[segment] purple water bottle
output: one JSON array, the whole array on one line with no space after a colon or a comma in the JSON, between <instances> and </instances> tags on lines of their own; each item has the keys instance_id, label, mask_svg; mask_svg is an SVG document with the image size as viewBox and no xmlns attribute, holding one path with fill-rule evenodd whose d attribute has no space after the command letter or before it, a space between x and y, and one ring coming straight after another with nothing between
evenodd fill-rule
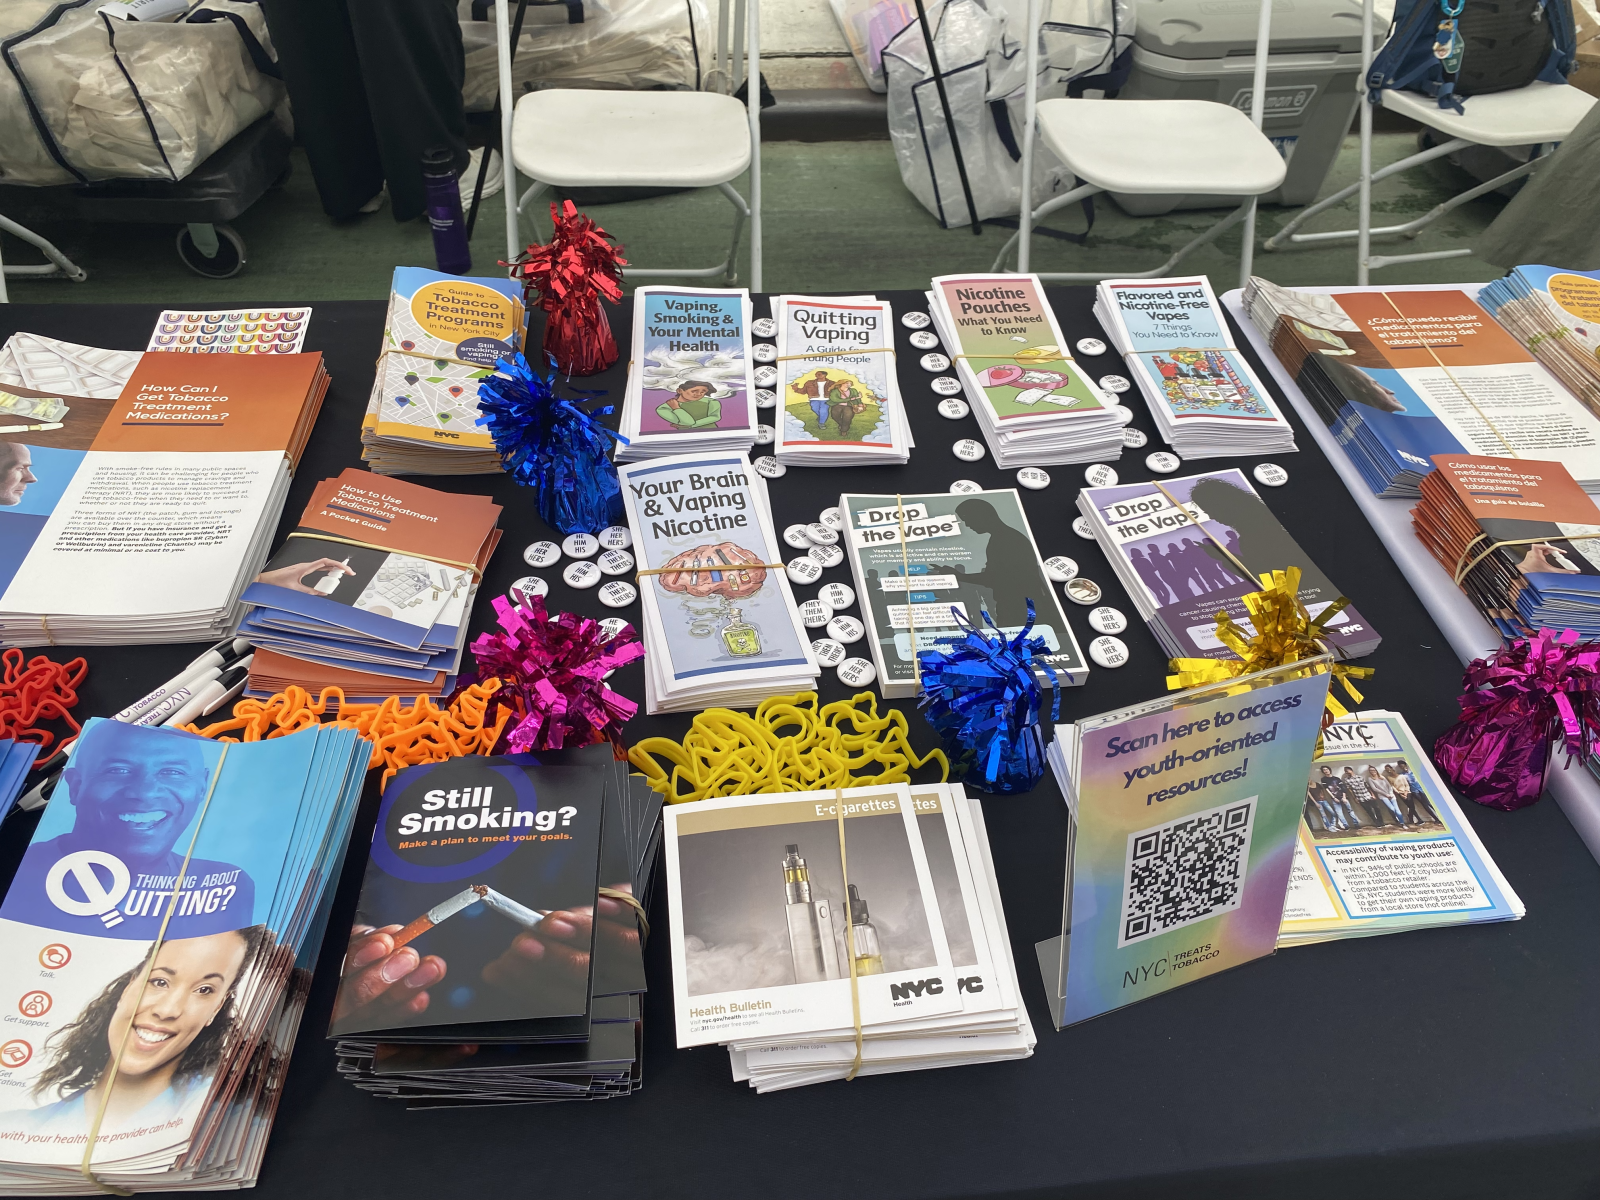
<instances>
[{"instance_id":1,"label":"purple water bottle","mask_svg":"<svg viewBox=\"0 0 1600 1200\"><path fill-rule=\"evenodd\" d=\"M427 214L435 248L437 268L442 272L463 276L472 269L472 262L460 197L459 183L453 168L453 158L449 148L438 147L427 150L422 157L422 176L425 193Z\"/></svg>"}]
</instances>

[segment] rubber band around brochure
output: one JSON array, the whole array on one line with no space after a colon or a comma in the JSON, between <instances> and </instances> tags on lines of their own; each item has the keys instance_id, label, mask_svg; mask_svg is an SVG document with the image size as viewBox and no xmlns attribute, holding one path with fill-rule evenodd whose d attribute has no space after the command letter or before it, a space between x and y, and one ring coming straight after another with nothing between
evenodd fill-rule
<instances>
[{"instance_id":1,"label":"rubber band around brochure","mask_svg":"<svg viewBox=\"0 0 1600 1200\"><path fill-rule=\"evenodd\" d=\"M1410 318L1402 312L1388 291L1381 291L1381 295L1405 324L1407 329L1421 348L1426 350L1435 363L1446 375L1477 415L1501 443L1510 458L1519 459L1519 455L1490 419L1480 408L1465 387L1439 357L1433 347L1413 325Z\"/></svg>"},{"instance_id":2,"label":"rubber band around brochure","mask_svg":"<svg viewBox=\"0 0 1600 1200\"><path fill-rule=\"evenodd\" d=\"M1172 495L1159 481L1152 481L1154 485L1170 503L1229 559L1241 573L1246 582L1256 577L1234 554L1182 505Z\"/></svg>"},{"instance_id":3,"label":"rubber band around brochure","mask_svg":"<svg viewBox=\"0 0 1600 1200\"><path fill-rule=\"evenodd\" d=\"M220 779L229 746L224 743L198 816L160 926L145 961L143 974L138 983L137 994L142 995L146 987L157 956L163 946L168 926L176 908L198 838ZM122 1057L133 1032L134 1022L130 1015L127 1026L112 1058L104 1092L98 1109L91 1123L80 1169L84 1179L108 1194L130 1197L133 1193L105 1184L92 1171L92 1159L98 1137L114 1088Z\"/></svg>"},{"instance_id":4,"label":"rubber band around brochure","mask_svg":"<svg viewBox=\"0 0 1600 1200\"><path fill-rule=\"evenodd\" d=\"M915 637L914 604L911 597L908 549L905 521L905 512L902 495L897 492L897 516L902 554L902 563L905 592L909 647L914 665L919 660ZM920 670L918 681L920 690Z\"/></svg>"},{"instance_id":5,"label":"rubber band around brochure","mask_svg":"<svg viewBox=\"0 0 1600 1200\"><path fill-rule=\"evenodd\" d=\"M470 367L476 370L494 372L496 367L461 359L447 354L431 354L395 347L383 349L375 362L376 369L381 373L384 361L390 354L427 361L434 361Z\"/></svg>"},{"instance_id":6,"label":"rubber band around brochure","mask_svg":"<svg viewBox=\"0 0 1600 1200\"><path fill-rule=\"evenodd\" d=\"M863 1046L863 1032L860 1012L859 981L853 927L853 913L850 905L845 831L843 790L835 787L835 802L845 910L847 950L849 955L852 1011L854 1029L855 1053L852 1065L845 1078L851 1082L857 1075L862 1064Z\"/></svg>"},{"instance_id":7,"label":"rubber band around brochure","mask_svg":"<svg viewBox=\"0 0 1600 1200\"><path fill-rule=\"evenodd\" d=\"M855 355L885 353L896 356L895 347L870 347L857 349L844 349L779 356L771 360L775 362L830 359Z\"/></svg>"},{"instance_id":8,"label":"rubber band around brochure","mask_svg":"<svg viewBox=\"0 0 1600 1200\"><path fill-rule=\"evenodd\" d=\"M649 939L650 924L644 908L638 899L628 892L608 887L598 887L597 892L598 896L620 902L633 909L641 929L641 946Z\"/></svg>"},{"instance_id":9,"label":"rubber band around brochure","mask_svg":"<svg viewBox=\"0 0 1600 1200\"><path fill-rule=\"evenodd\" d=\"M1496 550L1506 546L1534 545L1548 542L1552 539L1548 535L1523 539L1512 539L1494 542L1470 561L1466 562L1468 555L1472 554L1475 546L1487 539L1487 535L1479 534L1469 544L1459 557L1453 575L1454 582L1458 585L1475 567Z\"/></svg>"},{"instance_id":10,"label":"rubber band around brochure","mask_svg":"<svg viewBox=\"0 0 1600 1200\"><path fill-rule=\"evenodd\" d=\"M481 581L483 571L473 563L407 550L399 550L349 538L309 531L294 531L287 535L287 539L302 538L312 539L361 548L387 554L399 554L453 567L470 572L476 581Z\"/></svg>"},{"instance_id":11,"label":"rubber band around brochure","mask_svg":"<svg viewBox=\"0 0 1600 1200\"><path fill-rule=\"evenodd\" d=\"M637 570L634 577L642 577L673 573L697 574L706 571L747 571L759 569L774 570L786 569L786 563L778 562L776 563L729 563L722 567L706 566L696 567L672 566Z\"/></svg>"}]
</instances>

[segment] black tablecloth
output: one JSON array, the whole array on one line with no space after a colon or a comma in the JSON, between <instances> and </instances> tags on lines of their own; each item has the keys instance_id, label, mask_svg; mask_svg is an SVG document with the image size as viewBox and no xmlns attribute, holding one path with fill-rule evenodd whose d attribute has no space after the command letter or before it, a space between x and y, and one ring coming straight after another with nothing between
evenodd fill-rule
<instances>
[{"instance_id":1,"label":"black tablecloth","mask_svg":"<svg viewBox=\"0 0 1600 1200\"><path fill-rule=\"evenodd\" d=\"M411 1114L339 1081L325 1031L343 940L330 936L294 1056L257 1194L267 1197L680 1197L760 1196L765 1200L928 1197L1203 1196L1596 1196L1600 1183L1600 871L1552 800L1511 815L1469 806L1469 817L1529 910L1523 921L1294 948L1057 1034L1050 1027L1032 944L1058 932L1066 814L1049 778L1030 795L984 801L1022 987L1040 1042L1031 1060L839 1082L760 1097L731 1080L724 1051L674 1049L667 938L649 944L643 1092L618 1102ZM1460 671L1448 645L1308 435L1299 429L1300 454L1281 456L1289 485L1260 491L1281 520L1383 634L1367 703L1402 710L1425 745L1452 721ZM978 434L973 419L943 420L903 328L897 330L902 384L918 446L906 468L793 469L770 486L777 527L814 519L845 490L940 490L960 476L997 488L1015 485L1008 472L954 458L951 443ZM358 432L384 321L379 302L319 303L305 348L325 353L334 383L289 497L286 528L319 480L358 462ZM159 306L0 306L0 338L19 328L105 347L142 348ZM194 646L93 648L79 716L116 712L192 657ZM1099 550L1070 531L1082 467L1056 467L1048 490L1022 493L1044 555L1070 555L1132 619L1137 617ZM1138 620L1125 635L1133 661L1064 693L1063 720L1163 694L1164 659ZM422 480L441 489L490 492L504 507L505 543L485 576L489 595L526 573L521 547L548 535L527 494L502 477ZM1050 293L1069 339L1104 335L1090 315L1091 288ZM12 817L0 835L0 880L9 880L35 820ZM552 608L613 615L550 571ZM349 922L364 856L357 850L344 873L331 928ZM633 720L628 735L683 735L688 714ZM1124 481L1149 478L1140 449L1115 464ZM642 702L642 669L634 664L612 683ZM581 385L622 397L623 367ZM376 807L369 793L352 845L366 845ZM849 693L827 670L820 687L825 702ZM918 293L890 294L898 312L924 304ZM916 746L934 739L908 703ZM624 346L632 315L625 304L613 319ZM1110 356L1084 361L1090 372L1121 370ZM1080 643L1094 636L1069 604ZM493 619L488 603L478 604L478 629ZM1135 424L1153 434L1142 402Z\"/></svg>"}]
</instances>

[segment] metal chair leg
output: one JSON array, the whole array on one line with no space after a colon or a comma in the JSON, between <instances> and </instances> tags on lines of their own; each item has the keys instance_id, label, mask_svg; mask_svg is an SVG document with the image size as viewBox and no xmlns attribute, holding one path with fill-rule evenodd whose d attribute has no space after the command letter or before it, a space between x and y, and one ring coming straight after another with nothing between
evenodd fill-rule
<instances>
[{"instance_id":1,"label":"metal chair leg","mask_svg":"<svg viewBox=\"0 0 1600 1200\"><path fill-rule=\"evenodd\" d=\"M5 266L0 271L0 302L7 302L7 295L4 285L4 277L48 277L61 276L72 282L85 282L89 275L46 239L20 224L0 214L0 229L37 248L50 260L48 264Z\"/></svg>"},{"instance_id":2,"label":"metal chair leg","mask_svg":"<svg viewBox=\"0 0 1600 1200\"><path fill-rule=\"evenodd\" d=\"M752 217L752 210L745 200L729 182L715 185L735 208L734 226L729 255L723 262L711 267L694 269L649 268L625 267L623 273L625 278L676 277L685 278L711 278L722 274L730 284L737 280L737 249L744 222Z\"/></svg>"},{"instance_id":3,"label":"metal chair leg","mask_svg":"<svg viewBox=\"0 0 1600 1200\"><path fill-rule=\"evenodd\" d=\"M1175 265L1194 250L1213 241L1224 232L1245 218L1256 198L1251 198L1231 212L1225 217L1172 254L1167 261L1157 267L1143 272L1111 271L1064 273L1036 272L1041 281L1081 282L1097 281L1111 277L1135 279L1160 277L1168 274Z\"/></svg>"}]
</instances>

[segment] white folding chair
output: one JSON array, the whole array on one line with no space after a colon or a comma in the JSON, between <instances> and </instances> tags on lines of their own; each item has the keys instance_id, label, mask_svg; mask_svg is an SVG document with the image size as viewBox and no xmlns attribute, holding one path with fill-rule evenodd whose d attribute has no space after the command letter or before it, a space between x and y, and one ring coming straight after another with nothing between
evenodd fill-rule
<instances>
[{"instance_id":1,"label":"white folding chair","mask_svg":"<svg viewBox=\"0 0 1600 1200\"><path fill-rule=\"evenodd\" d=\"M1018 231L1003 247L993 269L1000 270L1013 244L1017 247L1017 271L1029 272L1032 226L1048 213L1103 191L1130 194L1188 194L1248 197L1237 209L1172 254L1165 263L1148 271L1039 272L1041 280L1090 281L1110 277L1147 278L1165 275L1183 258L1242 220L1246 223L1240 281L1250 277L1258 197L1279 188L1286 174L1286 161L1261 130L1271 19L1271 0L1260 0L1250 116L1219 102L1191 100L1150 100L1036 99L1041 0L1029 0L1024 132L1021 166L1024 192ZM1037 135L1075 176L1079 185L1033 209L1031 191L1034 143Z\"/></svg>"},{"instance_id":2,"label":"white folding chair","mask_svg":"<svg viewBox=\"0 0 1600 1200\"><path fill-rule=\"evenodd\" d=\"M715 71L723 91L639 91L556 89L531 91L512 104L507 0L496 4L503 144L512 149L504 158L506 196L517 196L517 171L534 182L507 210L508 259L524 250L518 217L547 189L618 187L717 188L734 208L733 233L727 258L715 266L700 268L625 268L626 277L725 277L730 283L737 278L737 250L745 220L750 221L750 287L759 291L762 285L760 133L759 0L743 0L737 17L746 37L745 55L726 55L729 0L721 0ZM748 204L731 183L748 168L750 175ZM740 73L748 77L747 103L732 97ZM723 64L729 58L748 60L748 72Z\"/></svg>"},{"instance_id":3,"label":"white folding chair","mask_svg":"<svg viewBox=\"0 0 1600 1200\"><path fill-rule=\"evenodd\" d=\"M1365 97L1360 109L1360 172L1357 182L1306 208L1263 245L1270 251L1287 245L1355 239L1357 243L1357 284L1367 285L1371 270L1396 264L1467 256L1473 252L1468 247L1395 255L1371 255L1371 236L1402 235L1412 238L1441 215L1535 170L1539 163L1586 115L1597 99L1570 85L1535 81L1520 89L1465 98L1462 113L1439 108L1436 100L1418 93L1387 88L1378 92L1380 105L1442 134L1445 141L1376 171L1372 171L1372 106ZM1494 147L1534 146L1529 160L1440 204L1422 216L1402 224L1371 228L1371 188L1374 183L1471 145ZM1357 229L1297 233L1307 220L1359 192ZM1362 42L1363 82L1370 73L1374 52L1374 0L1364 0Z\"/></svg>"}]
</instances>

